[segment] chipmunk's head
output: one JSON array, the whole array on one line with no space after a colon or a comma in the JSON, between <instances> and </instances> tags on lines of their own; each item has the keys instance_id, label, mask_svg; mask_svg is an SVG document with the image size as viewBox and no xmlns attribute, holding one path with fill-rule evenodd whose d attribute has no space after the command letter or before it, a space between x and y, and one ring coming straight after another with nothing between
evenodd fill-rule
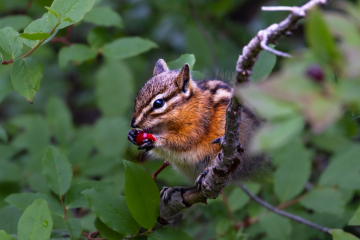
<instances>
[{"instance_id":1,"label":"chipmunk's head","mask_svg":"<svg viewBox=\"0 0 360 240\"><path fill-rule=\"evenodd\" d=\"M153 73L153 77L146 82L139 92L136 98L134 111L130 126L134 128L139 128L152 133L160 133L159 131L164 129L172 123L179 119L179 114L186 103L191 97L196 83L191 79L189 65L185 64L183 68L179 71L169 70L164 60L159 59L156 64Z\"/></svg>"}]
</instances>

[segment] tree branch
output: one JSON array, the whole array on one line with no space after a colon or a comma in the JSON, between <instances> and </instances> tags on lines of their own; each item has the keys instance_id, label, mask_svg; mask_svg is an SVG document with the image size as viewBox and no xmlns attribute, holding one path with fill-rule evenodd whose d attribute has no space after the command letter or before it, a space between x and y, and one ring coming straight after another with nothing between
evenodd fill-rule
<instances>
[{"instance_id":1,"label":"tree branch","mask_svg":"<svg viewBox=\"0 0 360 240\"><path fill-rule=\"evenodd\" d=\"M239 137L241 118L242 104L233 95L226 112L226 118L225 135L215 141L221 145L222 150L216 158L213 165L206 170L207 174L202 180L202 185L201 192L198 193L196 189L189 189L181 193L178 191L174 193L166 206L162 201L160 204L160 214L158 224L155 228L159 228L165 225L175 226L181 221L182 215L180 211L190 206L195 203L201 202L206 203L207 198L215 199L227 183L229 175L241 164L241 159L238 158L238 150L240 146ZM242 55L240 55L236 65L236 77L235 88L251 82L252 69L259 53L262 49L270 51L267 46L268 42L273 42L283 35L285 35L295 27L298 20L304 17L306 12L313 7L318 4L327 2L325 0L311 0L301 7L291 7L292 11L287 18L278 24L273 24L266 29L258 32L257 36L252 39L247 46L243 47ZM324 231L326 228L321 227L307 221L308 226ZM289 56L288 54L271 50L271 52L281 56ZM288 216L291 215L292 219L298 221L299 217L286 213L284 215ZM269 207L274 207L264 202Z\"/></svg>"},{"instance_id":2,"label":"tree branch","mask_svg":"<svg viewBox=\"0 0 360 240\"><path fill-rule=\"evenodd\" d=\"M271 205L260 198L253 194L241 183L239 185L246 194L253 200L259 204L263 206L269 210L277 214L290 219L298 222L302 224L306 225L310 227L326 233L329 233L329 228L324 227L311 222L305 219L300 217L281 210Z\"/></svg>"},{"instance_id":3,"label":"tree branch","mask_svg":"<svg viewBox=\"0 0 360 240\"><path fill-rule=\"evenodd\" d=\"M72 44L73 43L69 40L73 29L74 27L74 25L70 25L67 29L66 36L62 37L55 37L50 40L50 42L61 42L67 45L67 46L71 46Z\"/></svg>"},{"instance_id":4,"label":"tree branch","mask_svg":"<svg viewBox=\"0 0 360 240\"><path fill-rule=\"evenodd\" d=\"M26 6L22 11L22 14L26 14L30 7L31 7L33 0L28 0L28 2Z\"/></svg>"},{"instance_id":5,"label":"tree branch","mask_svg":"<svg viewBox=\"0 0 360 240\"><path fill-rule=\"evenodd\" d=\"M64 220L67 220L67 211L64 201L64 196L60 196L60 201L63 208L64 216Z\"/></svg>"}]
</instances>

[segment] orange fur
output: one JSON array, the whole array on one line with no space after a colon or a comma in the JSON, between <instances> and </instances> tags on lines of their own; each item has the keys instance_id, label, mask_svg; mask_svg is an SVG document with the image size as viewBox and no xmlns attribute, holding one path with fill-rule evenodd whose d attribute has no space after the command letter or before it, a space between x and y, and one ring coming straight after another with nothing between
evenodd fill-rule
<instances>
[{"instance_id":1,"label":"orange fur","mask_svg":"<svg viewBox=\"0 0 360 240\"><path fill-rule=\"evenodd\" d=\"M221 149L218 144L212 144L213 140L224 135L226 118L225 113L231 97L231 88L224 82L217 80L211 80L196 82L191 79L187 65L180 71L169 71L166 66L165 62L159 60L154 69L154 75L142 88L139 92L135 102L135 106L132 123L143 129L147 129L158 139L155 143L155 148L150 151L152 155L169 160L175 168L190 179L194 180L207 166L211 165L214 160ZM241 143L246 146L250 137L258 126L258 122L252 113L245 109L242 113L242 119L241 130L239 138ZM159 98L167 99L163 109L152 109L153 102Z\"/></svg>"}]
</instances>

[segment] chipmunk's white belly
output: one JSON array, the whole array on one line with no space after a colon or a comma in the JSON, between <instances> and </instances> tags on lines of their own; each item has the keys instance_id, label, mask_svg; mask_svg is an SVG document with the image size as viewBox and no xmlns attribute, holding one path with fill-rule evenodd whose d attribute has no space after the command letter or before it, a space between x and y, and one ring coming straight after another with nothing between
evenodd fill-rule
<instances>
[{"instance_id":1,"label":"chipmunk's white belly","mask_svg":"<svg viewBox=\"0 0 360 240\"><path fill-rule=\"evenodd\" d=\"M155 148L150 151L151 155L155 156L159 158L163 158L171 162L171 166L172 165L174 169L186 177L191 181L195 181L200 173L204 170L202 169L197 169L199 168L195 166L198 161L197 156L198 155L193 152L184 152L180 153L159 147L158 147L156 148Z\"/></svg>"}]
</instances>

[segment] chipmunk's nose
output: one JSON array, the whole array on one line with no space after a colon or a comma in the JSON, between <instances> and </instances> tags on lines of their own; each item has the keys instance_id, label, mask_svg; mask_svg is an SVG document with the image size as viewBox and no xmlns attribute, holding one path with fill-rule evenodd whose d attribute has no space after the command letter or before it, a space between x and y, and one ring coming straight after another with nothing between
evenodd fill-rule
<instances>
[{"instance_id":1,"label":"chipmunk's nose","mask_svg":"<svg viewBox=\"0 0 360 240\"><path fill-rule=\"evenodd\" d=\"M135 120L136 119L132 118L131 123L131 127L134 128L139 128L139 125L135 125Z\"/></svg>"}]
</instances>

